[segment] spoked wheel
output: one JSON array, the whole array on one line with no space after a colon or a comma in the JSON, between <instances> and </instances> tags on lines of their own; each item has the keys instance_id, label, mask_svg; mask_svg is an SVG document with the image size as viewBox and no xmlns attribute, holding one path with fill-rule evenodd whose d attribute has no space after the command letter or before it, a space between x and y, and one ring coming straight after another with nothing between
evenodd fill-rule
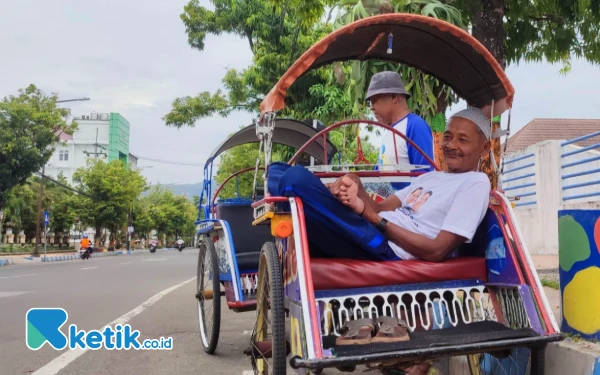
<instances>
[{"instance_id":1,"label":"spoked wheel","mask_svg":"<svg viewBox=\"0 0 600 375\"><path fill-rule=\"evenodd\" d=\"M286 374L286 352L285 323L281 264L276 247L270 241L262 246L259 264L257 295L257 319L251 337L251 358L253 370L256 375L279 375Z\"/></svg>"},{"instance_id":2,"label":"spoked wheel","mask_svg":"<svg viewBox=\"0 0 600 375\"><path fill-rule=\"evenodd\" d=\"M487 353L470 355L468 357L469 365L472 375L544 375L545 347L530 348L514 348L502 355L496 354L492 355Z\"/></svg>"},{"instance_id":3,"label":"spoked wheel","mask_svg":"<svg viewBox=\"0 0 600 375\"><path fill-rule=\"evenodd\" d=\"M219 272L219 264L217 254L213 244L210 238L204 238L200 243L199 248L197 276L197 292L196 297L198 301L198 319L202 343L206 353L211 354L215 352L218 342L220 326L221 306Z\"/></svg>"}]
</instances>

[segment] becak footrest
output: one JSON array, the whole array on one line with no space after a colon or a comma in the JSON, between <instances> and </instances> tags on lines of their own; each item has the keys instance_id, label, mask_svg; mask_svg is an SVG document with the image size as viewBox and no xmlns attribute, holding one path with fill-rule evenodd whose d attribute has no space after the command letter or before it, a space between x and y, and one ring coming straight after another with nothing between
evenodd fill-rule
<instances>
[{"instance_id":1,"label":"becak footrest","mask_svg":"<svg viewBox=\"0 0 600 375\"><path fill-rule=\"evenodd\" d=\"M324 258L311 258L311 267L313 282L315 290L322 290L360 288L447 281L476 279L486 282L487 276L486 259L482 257L466 257L464 258L455 258L438 263L415 260L387 261L370 261L338 258L334 259Z\"/></svg>"},{"instance_id":2,"label":"becak footrest","mask_svg":"<svg viewBox=\"0 0 600 375\"><path fill-rule=\"evenodd\" d=\"M410 340L385 343L370 343L367 345L336 345L337 336L323 336L323 348L328 349L335 348L336 354L341 357L399 350L403 350L449 346L460 346L468 344L502 340L509 340L530 337L538 337L539 335L530 328L514 329L507 327L500 323L492 321L481 321L460 326L443 329L410 333Z\"/></svg>"}]
</instances>

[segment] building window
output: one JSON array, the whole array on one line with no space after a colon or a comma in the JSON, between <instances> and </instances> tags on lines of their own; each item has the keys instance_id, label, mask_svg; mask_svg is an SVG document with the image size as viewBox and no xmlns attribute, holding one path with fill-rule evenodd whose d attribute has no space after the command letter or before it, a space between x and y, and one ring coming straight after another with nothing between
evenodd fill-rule
<instances>
[{"instance_id":1,"label":"building window","mask_svg":"<svg viewBox=\"0 0 600 375\"><path fill-rule=\"evenodd\" d=\"M62 150L64 151L59 151L59 160L62 161L68 161L68 155L69 157L68 150Z\"/></svg>"}]
</instances>

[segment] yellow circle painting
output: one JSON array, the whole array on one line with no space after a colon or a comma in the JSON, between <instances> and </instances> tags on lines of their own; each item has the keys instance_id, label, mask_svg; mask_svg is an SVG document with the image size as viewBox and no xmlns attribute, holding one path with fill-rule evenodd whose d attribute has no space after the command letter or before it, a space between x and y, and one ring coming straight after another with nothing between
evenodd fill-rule
<instances>
[{"instance_id":1,"label":"yellow circle painting","mask_svg":"<svg viewBox=\"0 0 600 375\"><path fill-rule=\"evenodd\" d=\"M564 289L563 298L563 313L566 320L571 327L585 334L592 335L600 330L600 314L597 313L600 311L600 268L593 266L578 272Z\"/></svg>"}]
</instances>

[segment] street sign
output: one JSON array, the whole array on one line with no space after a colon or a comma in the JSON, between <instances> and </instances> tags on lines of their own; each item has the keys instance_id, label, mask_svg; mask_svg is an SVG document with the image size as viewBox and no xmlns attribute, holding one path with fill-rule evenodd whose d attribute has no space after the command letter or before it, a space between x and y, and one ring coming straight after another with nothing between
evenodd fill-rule
<instances>
[{"instance_id":1,"label":"street sign","mask_svg":"<svg viewBox=\"0 0 600 375\"><path fill-rule=\"evenodd\" d=\"M135 227L131 226L129 227L128 228L128 232L130 233L134 233L134 228Z\"/></svg>"},{"instance_id":2,"label":"street sign","mask_svg":"<svg viewBox=\"0 0 600 375\"><path fill-rule=\"evenodd\" d=\"M44 214L44 224L47 226L49 223L49 216L50 216L48 211L45 211Z\"/></svg>"}]
</instances>

